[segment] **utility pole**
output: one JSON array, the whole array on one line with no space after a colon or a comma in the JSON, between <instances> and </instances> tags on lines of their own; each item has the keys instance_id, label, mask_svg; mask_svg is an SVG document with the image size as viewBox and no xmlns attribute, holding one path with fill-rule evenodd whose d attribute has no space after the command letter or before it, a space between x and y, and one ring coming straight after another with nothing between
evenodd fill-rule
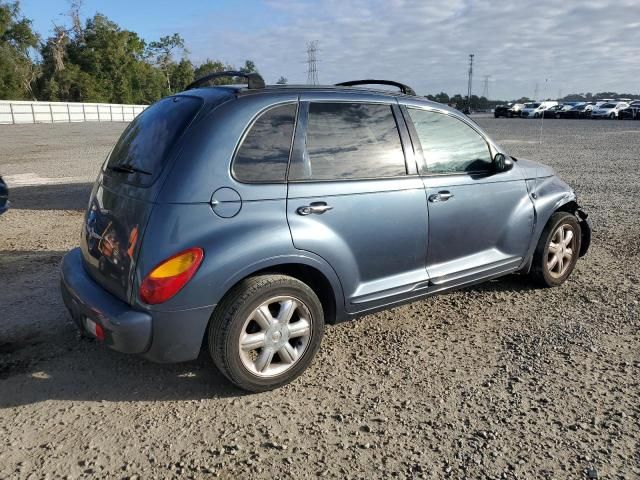
<instances>
[{"instance_id":1,"label":"utility pole","mask_svg":"<svg viewBox=\"0 0 640 480\"><path fill-rule=\"evenodd\" d=\"M470 54L469 57L468 83L468 95L467 97L468 103L467 107L470 113L471 110L471 102L472 88L473 66L473 62L474 54Z\"/></svg>"},{"instance_id":2,"label":"utility pole","mask_svg":"<svg viewBox=\"0 0 640 480\"><path fill-rule=\"evenodd\" d=\"M307 52L308 58L307 62L308 66L307 71L307 84L314 85L318 85L319 83L318 79L317 64L317 49L318 41L314 40L307 43Z\"/></svg>"}]
</instances>

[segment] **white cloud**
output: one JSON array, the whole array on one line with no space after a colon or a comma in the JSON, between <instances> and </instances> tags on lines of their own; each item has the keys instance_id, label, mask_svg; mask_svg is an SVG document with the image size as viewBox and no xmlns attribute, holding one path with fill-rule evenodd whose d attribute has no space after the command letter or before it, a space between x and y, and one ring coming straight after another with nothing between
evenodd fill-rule
<instances>
[{"instance_id":1,"label":"white cloud","mask_svg":"<svg viewBox=\"0 0 640 480\"><path fill-rule=\"evenodd\" d=\"M254 14L245 8L225 18L208 17L198 21L184 33L196 60L212 57L238 64L247 58L253 59L269 83L273 82L281 75L288 77L290 83L304 83L306 79L306 41L315 39L319 41L319 78L322 83L333 83L350 79L375 77L393 79L409 84L422 94L445 91L451 94L465 92L468 54L475 53L474 93L481 93L482 75L491 75L490 92L492 97L513 98L534 93L535 83L539 84L540 95L556 96L558 92L602 91L639 92L640 62L640 4L637 0L608 2L535 0L490 2L485 0L455 0L444 2L401 0L350 1L346 0L270 0Z\"/></svg>"}]
</instances>

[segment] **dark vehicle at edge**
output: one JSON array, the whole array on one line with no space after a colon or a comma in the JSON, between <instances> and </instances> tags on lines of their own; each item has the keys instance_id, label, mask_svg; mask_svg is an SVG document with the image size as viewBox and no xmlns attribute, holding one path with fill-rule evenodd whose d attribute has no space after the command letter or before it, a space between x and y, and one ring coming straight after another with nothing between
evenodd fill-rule
<instances>
[{"instance_id":1,"label":"dark vehicle at edge","mask_svg":"<svg viewBox=\"0 0 640 480\"><path fill-rule=\"evenodd\" d=\"M10 205L9 198L8 200L9 195L8 188L2 177L0 175L0 214L5 213L8 209Z\"/></svg>"},{"instance_id":2,"label":"dark vehicle at edge","mask_svg":"<svg viewBox=\"0 0 640 480\"><path fill-rule=\"evenodd\" d=\"M627 119L640 120L640 101L632 101L628 107L619 111L618 114L618 119L622 120L623 119Z\"/></svg>"}]
</instances>

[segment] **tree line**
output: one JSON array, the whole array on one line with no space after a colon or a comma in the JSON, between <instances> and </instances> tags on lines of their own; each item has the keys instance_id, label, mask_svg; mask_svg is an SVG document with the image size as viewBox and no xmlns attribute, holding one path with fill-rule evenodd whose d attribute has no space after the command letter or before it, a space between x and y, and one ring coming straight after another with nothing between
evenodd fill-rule
<instances>
[{"instance_id":1,"label":"tree line","mask_svg":"<svg viewBox=\"0 0 640 480\"><path fill-rule=\"evenodd\" d=\"M55 25L51 36L43 40L33 28L31 20L22 16L18 1L0 1L0 99L138 104L149 104L165 96L182 90L195 79L210 73L228 70L238 70L244 73L257 72L256 64L249 59L239 68L211 58L197 65L188 58L189 52L182 37L177 32L148 43L136 33L122 28L104 15L97 14L83 22L80 13L82 0L71 0L66 25ZM220 78L212 82L219 84L235 83L238 79ZM286 83L286 79L281 77L278 83Z\"/></svg>"}]
</instances>

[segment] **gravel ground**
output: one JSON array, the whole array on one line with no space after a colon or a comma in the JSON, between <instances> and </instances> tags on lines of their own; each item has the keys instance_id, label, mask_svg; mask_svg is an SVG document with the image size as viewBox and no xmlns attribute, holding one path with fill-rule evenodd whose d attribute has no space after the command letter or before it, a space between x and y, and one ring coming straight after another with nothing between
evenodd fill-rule
<instances>
[{"instance_id":1,"label":"gravel ground","mask_svg":"<svg viewBox=\"0 0 640 480\"><path fill-rule=\"evenodd\" d=\"M482 118L478 121L513 154L548 163L575 188L595 227L592 248L564 287L548 290L533 289L524 277L512 276L328 328L320 351L310 369L292 385L264 394L245 394L228 385L207 358L179 365L161 365L113 352L87 340L79 340L58 294L58 265L63 253L78 243L82 214L95 173L124 124L0 126L0 171L12 185L13 209L0 219L0 478L89 477L134 478L304 478L317 475L344 478L526 478L531 479L640 478L640 239L639 122L545 120L541 136L539 121Z\"/></svg>"}]
</instances>

